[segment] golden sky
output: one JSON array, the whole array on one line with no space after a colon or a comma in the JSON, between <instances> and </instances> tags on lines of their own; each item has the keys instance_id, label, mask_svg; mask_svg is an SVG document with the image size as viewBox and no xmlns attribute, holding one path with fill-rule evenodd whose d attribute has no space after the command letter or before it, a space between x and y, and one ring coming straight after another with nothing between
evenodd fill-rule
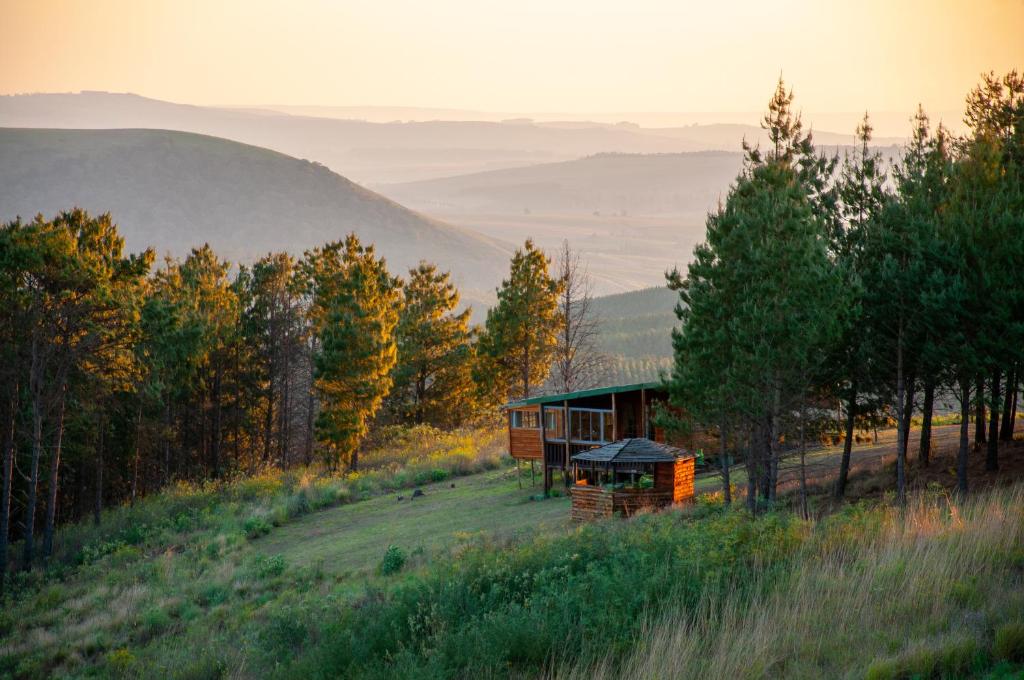
<instances>
[{"instance_id":1,"label":"golden sky","mask_svg":"<svg viewBox=\"0 0 1024 680\"><path fill-rule=\"evenodd\" d=\"M1024 0L870 0L843 3L820 0L705 1L651 0L0 0L0 93L93 90L126 91L179 102L201 104L297 104L450 107L512 112L761 111L780 72L796 89L802 109L812 111L908 111L921 101L930 111L960 110L964 96L982 71L1024 68Z\"/></svg>"}]
</instances>

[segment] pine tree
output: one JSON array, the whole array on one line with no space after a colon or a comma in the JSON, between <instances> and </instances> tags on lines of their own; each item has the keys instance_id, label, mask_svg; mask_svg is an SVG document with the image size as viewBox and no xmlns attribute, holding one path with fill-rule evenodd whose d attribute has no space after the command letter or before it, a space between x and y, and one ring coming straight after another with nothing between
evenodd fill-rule
<instances>
[{"instance_id":1,"label":"pine tree","mask_svg":"<svg viewBox=\"0 0 1024 680\"><path fill-rule=\"evenodd\" d=\"M928 368L923 362L923 353L928 337L941 337L945 319L934 310L942 303L928 304L945 289L945 274L938 258L941 209L945 198L945 179L948 169L945 132L931 134L927 117L920 109L915 119L913 136L894 172L896 196L886 204L866 242L864 283L865 326L875 345L873 352L880 366L890 377L885 388L894 406L897 422L897 492L901 503L906 497L906 454L916 381Z\"/></svg>"},{"instance_id":2,"label":"pine tree","mask_svg":"<svg viewBox=\"0 0 1024 680\"><path fill-rule=\"evenodd\" d=\"M497 293L498 302L488 313L484 329L478 345L477 379L491 399L530 397L548 374L558 343L558 330L561 324L558 307L558 295L561 289L560 283L549 274L549 259L528 239L523 248L516 251L512 259L509 278L503 281Z\"/></svg>"},{"instance_id":3,"label":"pine tree","mask_svg":"<svg viewBox=\"0 0 1024 680\"><path fill-rule=\"evenodd\" d=\"M872 128L866 112L863 120L857 127L856 134L859 144L844 160L837 186L840 203L840 216L831 235L831 252L849 298L849 303L842 311L842 333L834 350L832 384L835 395L846 403L846 416L844 446L835 487L836 498L844 497L850 466L854 429L858 415L864 411L864 403L858 404L858 398L873 392L877 378L872 372L871 352L863 331L863 309L865 253L866 242L888 199L882 155L870 149Z\"/></svg>"},{"instance_id":4,"label":"pine tree","mask_svg":"<svg viewBox=\"0 0 1024 680\"><path fill-rule=\"evenodd\" d=\"M433 264L421 262L418 267L411 269L403 287L403 302L396 329L397 360L393 373L393 386L387 399L388 409L396 419L404 422L427 423L441 427L456 426L474 417L475 388L472 377L472 333L469 323L471 308L455 313L459 303L459 294L447 272L439 272Z\"/></svg>"},{"instance_id":5,"label":"pine tree","mask_svg":"<svg viewBox=\"0 0 1024 680\"><path fill-rule=\"evenodd\" d=\"M314 315L319 324L320 350L316 358L316 388L321 398L321 409L316 422L318 438L330 463L346 462L352 470L358 469L358 448L392 383L391 373L397 358L394 330L397 323L400 298L399 281L388 273L384 261L376 257L372 246L363 247L352 233L342 242L331 243L313 253Z\"/></svg>"},{"instance_id":6,"label":"pine tree","mask_svg":"<svg viewBox=\"0 0 1024 680\"><path fill-rule=\"evenodd\" d=\"M827 245L831 214L824 175L832 163L816 158L810 139L789 109L792 99L780 82L764 123L774 146L766 153L746 145L747 164L720 209L708 217L706 242L698 246L685 279L677 272L669 275L670 286L681 291L677 313L683 323L673 338L675 361L667 386L674 405L702 422L720 424L723 440L727 422L743 428L748 445L748 505L754 510L757 493L773 501L785 414L804 410L838 330L837 311L845 306L840 277L830 261Z\"/></svg>"}]
</instances>

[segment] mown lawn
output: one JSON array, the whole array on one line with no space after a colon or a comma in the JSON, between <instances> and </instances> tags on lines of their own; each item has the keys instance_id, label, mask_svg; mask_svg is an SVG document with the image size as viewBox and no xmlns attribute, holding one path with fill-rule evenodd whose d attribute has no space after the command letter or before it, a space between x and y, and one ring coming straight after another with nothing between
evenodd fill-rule
<instances>
[{"instance_id":1,"label":"mown lawn","mask_svg":"<svg viewBox=\"0 0 1024 680\"><path fill-rule=\"evenodd\" d=\"M308 515L252 543L252 549L267 556L286 555L289 563L296 566L315 566L327 573L338 575L376 570L388 545L395 545L408 555L422 554L427 557L449 549L469 538L483 534L499 538L562 531L568 527L569 499L564 495L541 500L530 500L541 495L542 486L531 487L527 478L519 489L514 469L504 468L422 487L425 495L414 499L408 489L385 496Z\"/></svg>"}]
</instances>

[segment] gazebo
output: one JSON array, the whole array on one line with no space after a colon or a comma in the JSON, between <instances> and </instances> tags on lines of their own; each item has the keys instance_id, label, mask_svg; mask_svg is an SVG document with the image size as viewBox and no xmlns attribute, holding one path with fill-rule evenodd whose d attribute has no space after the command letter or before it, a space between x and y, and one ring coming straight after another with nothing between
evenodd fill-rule
<instances>
[{"instance_id":1,"label":"gazebo","mask_svg":"<svg viewBox=\"0 0 1024 680\"><path fill-rule=\"evenodd\" d=\"M657 509L692 499L694 494L695 456L680 449L644 438L631 438L616 441L572 456L572 472L574 483L570 489L572 501L571 517L575 522L614 516L617 512L629 516L644 508Z\"/></svg>"}]
</instances>

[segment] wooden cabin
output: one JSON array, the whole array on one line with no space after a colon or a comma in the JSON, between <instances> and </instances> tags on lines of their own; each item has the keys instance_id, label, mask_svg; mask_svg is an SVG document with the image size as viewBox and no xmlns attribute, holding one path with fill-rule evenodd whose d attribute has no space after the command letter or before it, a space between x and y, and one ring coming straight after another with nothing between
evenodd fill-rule
<instances>
[{"instance_id":1,"label":"wooden cabin","mask_svg":"<svg viewBox=\"0 0 1024 680\"><path fill-rule=\"evenodd\" d=\"M616 515L629 516L643 509L658 509L691 500L694 495L695 457L680 449L644 438L628 438L577 454L572 457L572 478L574 482L570 489L572 501L571 517L575 522L611 517Z\"/></svg>"},{"instance_id":2,"label":"wooden cabin","mask_svg":"<svg viewBox=\"0 0 1024 680\"><path fill-rule=\"evenodd\" d=\"M542 465L545 493L552 488L554 471L561 470L566 487L570 484L571 459L576 454L623 439L645 438L664 443L664 433L652 423L655 403L668 398L660 383L652 382L598 388L563 394L537 396L504 405L508 419L510 455L518 460L534 461ZM687 445L687 441L670 443Z\"/></svg>"}]
</instances>

